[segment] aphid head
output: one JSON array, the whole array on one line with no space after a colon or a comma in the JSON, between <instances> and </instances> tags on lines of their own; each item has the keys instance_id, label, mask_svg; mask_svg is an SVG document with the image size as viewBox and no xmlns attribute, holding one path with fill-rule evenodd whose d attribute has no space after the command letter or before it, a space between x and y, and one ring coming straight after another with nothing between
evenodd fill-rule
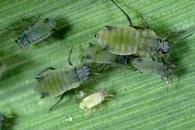
<instances>
[{"instance_id":1,"label":"aphid head","mask_svg":"<svg viewBox=\"0 0 195 130\"><path fill-rule=\"evenodd\" d=\"M171 74L172 73L170 68L169 67L165 67L163 73L162 74L162 78L166 78L170 76Z\"/></svg>"},{"instance_id":2,"label":"aphid head","mask_svg":"<svg viewBox=\"0 0 195 130\"><path fill-rule=\"evenodd\" d=\"M159 39L158 38L160 46L159 50L164 54L168 52L170 48L170 44L167 40Z\"/></svg>"},{"instance_id":3,"label":"aphid head","mask_svg":"<svg viewBox=\"0 0 195 130\"><path fill-rule=\"evenodd\" d=\"M16 42L21 48L23 45L22 38L20 36L16 41Z\"/></svg>"},{"instance_id":4,"label":"aphid head","mask_svg":"<svg viewBox=\"0 0 195 130\"><path fill-rule=\"evenodd\" d=\"M27 36L23 34L23 35L19 37L16 41L17 44L21 47L23 47L29 44L29 42L26 37Z\"/></svg>"},{"instance_id":5,"label":"aphid head","mask_svg":"<svg viewBox=\"0 0 195 130\"><path fill-rule=\"evenodd\" d=\"M86 65L84 65L80 68L78 68L76 69L78 77L79 77L79 79L84 81L84 80L88 79L88 77L90 74L90 67Z\"/></svg>"}]
</instances>

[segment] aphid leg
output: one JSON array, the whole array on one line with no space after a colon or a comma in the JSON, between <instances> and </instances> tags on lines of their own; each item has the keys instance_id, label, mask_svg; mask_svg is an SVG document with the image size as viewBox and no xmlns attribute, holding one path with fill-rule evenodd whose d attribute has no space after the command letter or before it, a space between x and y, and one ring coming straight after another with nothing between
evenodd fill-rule
<instances>
[{"instance_id":1,"label":"aphid leg","mask_svg":"<svg viewBox=\"0 0 195 130\"><path fill-rule=\"evenodd\" d=\"M71 61L72 48L72 46L69 52L68 58L68 62L70 66L74 66L73 65Z\"/></svg>"},{"instance_id":2,"label":"aphid leg","mask_svg":"<svg viewBox=\"0 0 195 130\"><path fill-rule=\"evenodd\" d=\"M88 43L89 45L89 47L93 47L95 45L92 43Z\"/></svg>"},{"instance_id":3,"label":"aphid leg","mask_svg":"<svg viewBox=\"0 0 195 130\"><path fill-rule=\"evenodd\" d=\"M40 17L40 13L39 15L34 18L36 19L32 22L31 26L32 26L37 23L38 20L39 22Z\"/></svg>"},{"instance_id":4,"label":"aphid leg","mask_svg":"<svg viewBox=\"0 0 195 130\"><path fill-rule=\"evenodd\" d=\"M126 16L130 26L132 27L133 25L131 19L125 11L113 0L110 1L116 6L116 7L122 11L125 16Z\"/></svg>"},{"instance_id":5,"label":"aphid leg","mask_svg":"<svg viewBox=\"0 0 195 130\"><path fill-rule=\"evenodd\" d=\"M150 27L146 19L143 15L140 15L141 18L143 23L144 23L145 28L149 29Z\"/></svg>"},{"instance_id":6,"label":"aphid leg","mask_svg":"<svg viewBox=\"0 0 195 130\"><path fill-rule=\"evenodd\" d=\"M65 93L63 93L60 97L58 101L49 109L49 111L53 110L63 99L65 95Z\"/></svg>"},{"instance_id":7,"label":"aphid leg","mask_svg":"<svg viewBox=\"0 0 195 130\"><path fill-rule=\"evenodd\" d=\"M192 34L187 35L180 39L176 42L175 43L182 41L187 38L193 35L195 33L190 33Z\"/></svg>"},{"instance_id":8,"label":"aphid leg","mask_svg":"<svg viewBox=\"0 0 195 130\"><path fill-rule=\"evenodd\" d=\"M177 32L168 32L166 33L164 38L162 39L165 40L169 38L172 37L185 33L185 31L179 31Z\"/></svg>"},{"instance_id":9,"label":"aphid leg","mask_svg":"<svg viewBox=\"0 0 195 130\"><path fill-rule=\"evenodd\" d=\"M55 70L55 68L53 67L47 67L47 68L41 71L37 76L38 76L49 70Z\"/></svg>"}]
</instances>

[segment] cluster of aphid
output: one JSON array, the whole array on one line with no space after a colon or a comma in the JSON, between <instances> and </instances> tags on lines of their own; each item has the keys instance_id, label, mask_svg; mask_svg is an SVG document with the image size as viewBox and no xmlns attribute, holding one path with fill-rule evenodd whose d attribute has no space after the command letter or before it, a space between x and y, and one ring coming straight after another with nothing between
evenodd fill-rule
<instances>
[{"instance_id":1,"label":"cluster of aphid","mask_svg":"<svg viewBox=\"0 0 195 130\"><path fill-rule=\"evenodd\" d=\"M126 16L129 22L129 26L125 25L117 25L105 26L105 28L96 33L95 36L99 44L91 44L85 49L84 54L82 58L82 64L75 67L69 70L61 69L56 69L52 67L47 68L37 75L36 80L37 78L38 84L36 90L40 93L41 97L52 96L60 96L60 98L54 106L50 110L62 100L66 92L73 89L77 89L83 82L91 78L94 74L94 64L96 68L102 65L106 65L110 67L119 67L123 66L129 68L133 68L133 69L143 73L151 73L160 75L163 79L167 79L171 72L172 66L175 66L169 60L169 53L170 45L166 38L170 36L169 35L164 38L157 36L155 32L150 29L148 24L143 16L142 18L145 24L145 27L141 27L133 26L132 22L129 16L112 0L111 0L114 5ZM20 37L16 41L20 48L32 43L37 43L49 37L55 30L56 22L52 19L46 18L35 23L28 29L22 33ZM91 108L99 104L106 99L104 98L110 95L103 91L98 91L84 98L80 104L80 108ZM68 59L68 63L72 66L71 62L70 57L72 50L71 48ZM1 63L0 67L5 67Z\"/></svg>"}]
</instances>

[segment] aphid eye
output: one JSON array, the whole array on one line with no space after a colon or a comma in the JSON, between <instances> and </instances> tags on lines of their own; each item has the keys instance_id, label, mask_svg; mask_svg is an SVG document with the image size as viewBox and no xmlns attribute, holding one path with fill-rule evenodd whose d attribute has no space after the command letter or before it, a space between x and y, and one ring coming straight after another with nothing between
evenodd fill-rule
<instances>
[{"instance_id":1,"label":"aphid eye","mask_svg":"<svg viewBox=\"0 0 195 130\"><path fill-rule=\"evenodd\" d=\"M94 37L97 38L97 33L95 33Z\"/></svg>"},{"instance_id":2,"label":"aphid eye","mask_svg":"<svg viewBox=\"0 0 195 130\"><path fill-rule=\"evenodd\" d=\"M91 59L92 57L88 55L87 54L86 59Z\"/></svg>"},{"instance_id":3,"label":"aphid eye","mask_svg":"<svg viewBox=\"0 0 195 130\"><path fill-rule=\"evenodd\" d=\"M112 30L112 27L110 26L105 26L106 29L111 30Z\"/></svg>"},{"instance_id":4,"label":"aphid eye","mask_svg":"<svg viewBox=\"0 0 195 130\"><path fill-rule=\"evenodd\" d=\"M43 22L46 23L49 21L48 17L47 19L46 17Z\"/></svg>"}]
</instances>

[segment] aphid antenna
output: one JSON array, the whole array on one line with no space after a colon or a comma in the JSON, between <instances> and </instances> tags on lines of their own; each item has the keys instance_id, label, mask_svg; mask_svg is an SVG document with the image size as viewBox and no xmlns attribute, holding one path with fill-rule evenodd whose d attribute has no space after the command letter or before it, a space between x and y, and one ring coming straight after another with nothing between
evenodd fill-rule
<instances>
[{"instance_id":1,"label":"aphid antenna","mask_svg":"<svg viewBox=\"0 0 195 130\"><path fill-rule=\"evenodd\" d=\"M174 43L174 44L177 43L181 42L191 36L195 34L194 33L190 33L192 34L187 35L180 39L175 42Z\"/></svg>"},{"instance_id":2,"label":"aphid antenna","mask_svg":"<svg viewBox=\"0 0 195 130\"><path fill-rule=\"evenodd\" d=\"M145 28L149 29L150 27L150 25L149 25L147 20L146 19L143 15L140 15L141 18L145 26Z\"/></svg>"},{"instance_id":3,"label":"aphid antenna","mask_svg":"<svg viewBox=\"0 0 195 130\"><path fill-rule=\"evenodd\" d=\"M49 110L49 112L53 110L63 99L65 95L65 93L63 93L60 97L58 101L57 99L57 101Z\"/></svg>"},{"instance_id":4,"label":"aphid antenna","mask_svg":"<svg viewBox=\"0 0 195 130\"><path fill-rule=\"evenodd\" d=\"M45 72L51 70L55 70L57 68L52 67L48 67L43 70L37 75L38 77Z\"/></svg>"},{"instance_id":5,"label":"aphid antenna","mask_svg":"<svg viewBox=\"0 0 195 130\"><path fill-rule=\"evenodd\" d=\"M73 48L72 46L69 52L68 58L68 62L70 66L74 66L73 65L71 61L71 60L72 48Z\"/></svg>"},{"instance_id":6,"label":"aphid antenna","mask_svg":"<svg viewBox=\"0 0 195 130\"><path fill-rule=\"evenodd\" d=\"M116 7L122 11L125 16L126 16L130 26L132 27L133 25L131 19L127 13L113 0L110 1L116 6Z\"/></svg>"}]
</instances>

